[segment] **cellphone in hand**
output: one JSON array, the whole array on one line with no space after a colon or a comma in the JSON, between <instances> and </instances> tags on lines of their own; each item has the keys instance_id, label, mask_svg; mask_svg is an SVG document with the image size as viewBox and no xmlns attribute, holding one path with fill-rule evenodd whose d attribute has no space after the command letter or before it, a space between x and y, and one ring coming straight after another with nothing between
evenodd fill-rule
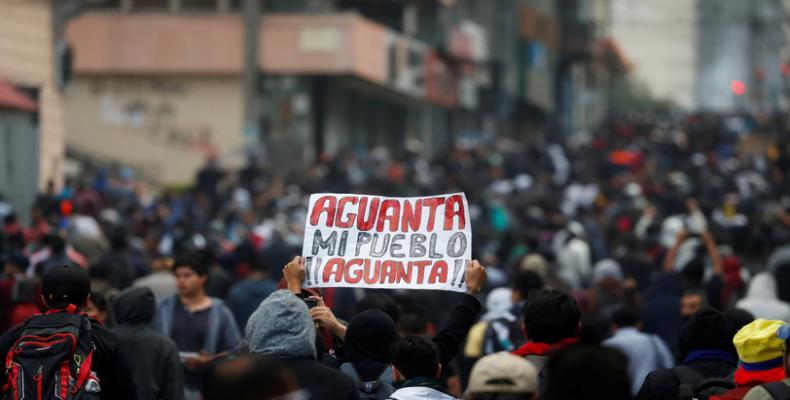
<instances>
[{"instance_id":1,"label":"cellphone in hand","mask_svg":"<svg viewBox=\"0 0 790 400\"><path fill-rule=\"evenodd\" d=\"M310 310L318 305L318 300L316 299L310 298L306 298L308 299L304 299L304 300L307 305Z\"/></svg>"}]
</instances>

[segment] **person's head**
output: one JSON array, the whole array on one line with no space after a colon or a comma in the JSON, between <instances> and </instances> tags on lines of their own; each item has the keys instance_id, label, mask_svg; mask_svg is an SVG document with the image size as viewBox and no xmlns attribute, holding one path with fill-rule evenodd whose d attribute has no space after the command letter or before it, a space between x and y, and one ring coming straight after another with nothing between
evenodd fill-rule
<instances>
[{"instance_id":1,"label":"person's head","mask_svg":"<svg viewBox=\"0 0 790 400\"><path fill-rule=\"evenodd\" d=\"M611 318L612 320L613 329L632 328L641 328L639 316L637 312L633 309L629 307L623 307L618 309L613 313Z\"/></svg>"},{"instance_id":2,"label":"person's head","mask_svg":"<svg viewBox=\"0 0 790 400\"><path fill-rule=\"evenodd\" d=\"M429 330L429 323L427 315L424 309L416 307L411 307L401 311L398 323L398 331L401 336L405 336L414 335L419 336L428 334Z\"/></svg>"},{"instance_id":3,"label":"person's head","mask_svg":"<svg viewBox=\"0 0 790 400\"><path fill-rule=\"evenodd\" d=\"M725 317L734 325L736 331L741 329L743 327L755 320L754 315L750 312L743 309L737 308L730 308L724 312Z\"/></svg>"},{"instance_id":4,"label":"person's head","mask_svg":"<svg viewBox=\"0 0 790 400\"><path fill-rule=\"evenodd\" d=\"M692 289L684 292L681 298L681 316L685 319L689 318L702 308L708 306L707 301L707 296L704 291L696 289Z\"/></svg>"},{"instance_id":5,"label":"person's head","mask_svg":"<svg viewBox=\"0 0 790 400\"><path fill-rule=\"evenodd\" d=\"M785 324L777 329L777 337L785 341L785 349L783 357L783 363L786 375L790 377L790 325Z\"/></svg>"},{"instance_id":6,"label":"person's head","mask_svg":"<svg viewBox=\"0 0 790 400\"><path fill-rule=\"evenodd\" d=\"M284 362L275 358L266 358L245 354L237 355L235 354L218 359L210 364L204 376L202 393L205 400L225 400L229 399L250 400L285 399L288 395L298 393L299 387L297 379L292 369Z\"/></svg>"},{"instance_id":7,"label":"person's head","mask_svg":"<svg viewBox=\"0 0 790 400\"><path fill-rule=\"evenodd\" d=\"M346 333L344 350L346 359L353 362L366 360L386 363L390 363L392 348L399 338L396 325L390 316L379 310L368 310L355 315L349 322Z\"/></svg>"},{"instance_id":8,"label":"person's head","mask_svg":"<svg viewBox=\"0 0 790 400\"><path fill-rule=\"evenodd\" d=\"M723 313L710 307L704 307L692 315L682 326L679 338L679 354L682 360L686 358L691 352L698 350L715 350L724 351L731 354L734 359L736 353L733 344L733 337L737 331L730 320L728 320Z\"/></svg>"},{"instance_id":9,"label":"person's head","mask_svg":"<svg viewBox=\"0 0 790 400\"><path fill-rule=\"evenodd\" d=\"M368 310L379 310L387 314L397 323L399 320L400 313L398 305L390 296L380 293L370 293L358 302L354 313L355 315Z\"/></svg>"},{"instance_id":10,"label":"person's head","mask_svg":"<svg viewBox=\"0 0 790 400\"><path fill-rule=\"evenodd\" d=\"M487 312L492 313L502 313L509 312L513 305L513 298L514 296L510 288L496 288L487 295L485 305Z\"/></svg>"},{"instance_id":11,"label":"person's head","mask_svg":"<svg viewBox=\"0 0 790 400\"><path fill-rule=\"evenodd\" d=\"M208 278L208 269L207 265L203 263L203 258L196 254L188 253L177 258L173 265L173 272L176 278L176 283L178 291L181 296L193 296L202 293Z\"/></svg>"},{"instance_id":12,"label":"person's head","mask_svg":"<svg viewBox=\"0 0 790 400\"><path fill-rule=\"evenodd\" d=\"M315 325L310 316L309 310L305 302L287 290L277 290L264 300L248 319L245 329L245 337L243 347L252 354L277 357L316 357L315 339L316 335Z\"/></svg>"},{"instance_id":13,"label":"person's head","mask_svg":"<svg viewBox=\"0 0 790 400\"><path fill-rule=\"evenodd\" d=\"M442 366L439 362L439 351L436 345L430 340L417 336L408 336L399 340L395 345L392 354L392 363L395 368L396 375L401 379L410 379L419 377L438 378L441 373Z\"/></svg>"},{"instance_id":14,"label":"person's head","mask_svg":"<svg viewBox=\"0 0 790 400\"><path fill-rule=\"evenodd\" d=\"M95 319L105 325L107 325L111 315L109 307L109 302L105 293L101 292L94 292L96 291L90 293L84 312L90 317Z\"/></svg>"},{"instance_id":15,"label":"person's head","mask_svg":"<svg viewBox=\"0 0 790 400\"><path fill-rule=\"evenodd\" d=\"M627 359L623 354L615 350L596 346L577 346L556 352L551 357L546 366L545 396L540 397L549 400L582 399L598 398L602 399L619 400L631 399L631 388L627 365Z\"/></svg>"},{"instance_id":16,"label":"person's head","mask_svg":"<svg viewBox=\"0 0 790 400\"><path fill-rule=\"evenodd\" d=\"M29 265L29 259L21 253L11 253L5 258L4 273L7 276L12 276L25 272Z\"/></svg>"},{"instance_id":17,"label":"person's head","mask_svg":"<svg viewBox=\"0 0 790 400\"><path fill-rule=\"evenodd\" d=\"M684 266L681 271L681 275L686 284L694 286L701 284L704 278L705 270L705 264L703 260L699 257L695 257L687 263Z\"/></svg>"},{"instance_id":18,"label":"person's head","mask_svg":"<svg viewBox=\"0 0 790 400\"><path fill-rule=\"evenodd\" d=\"M542 343L557 343L564 339L578 337L580 321L580 312L576 301L568 295L556 289L541 289L531 292L523 307L523 323L522 328L526 337L531 341Z\"/></svg>"},{"instance_id":19,"label":"person's head","mask_svg":"<svg viewBox=\"0 0 790 400\"><path fill-rule=\"evenodd\" d=\"M531 272L537 274L544 281L548 275L548 265L544 257L538 254L530 254L523 258L519 264L519 271Z\"/></svg>"},{"instance_id":20,"label":"person's head","mask_svg":"<svg viewBox=\"0 0 790 400\"><path fill-rule=\"evenodd\" d=\"M48 235L45 240L49 249L53 254L57 255L61 255L65 254L66 248L66 243L64 239L58 235L54 234L52 235Z\"/></svg>"},{"instance_id":21,"label":"person's head","mask_svg":"<svg viewBox=\"0 0 790 400\"><path fill-rule=\"evenodd\" d=\"M534 290L541 289L544 285L544 281L538 273L527 270L521 270L515 272L515 273L511 280L512 302L516 304L523 302L528 298L530 293Z\"/></svg>"},{"instance_id":22,"label":"person's head","mask_svg":"<svg viewBox=\"0 0 790 400\"><path fill-rule=\"evenodd\" d=\"M758 319L740 329L733 339L733 343L736 348L740 362L734 376L734 382L739 386L753 386L764 383L782 380L786 378L784 359L786 351L786 340L782 338L781 328L786 325L784 321Z\"/></svg>"},{"instance_id":23,"label":"person's head","mask_svg":"<svg viewBox=\"0 0 790 400\"><path fill-rule=\"evenodd\" d=\"M54 268L45 274L42 279L42 298L46 307L52 309L61 308L65 308L72 305L78 308L85 307L91 291L90 277L84 269L74 266L62 266Z\"/></svg>"},{"instance_id":24,"label":"person's head","mask_svg":"<svg viewBox=\"0 0 790 400\"><path fill-rule=\"evenodd\" d=\"M132 287L121 292L114 300L112 305L116 320L119 325L140 325L149 326L153 321L156 310L156 300L153 291L147 287Z\"/></svg>"},{"instance_id":25,"label":"person's head","mask_svg":"<svg viewBox=\"0 0 790 400\"><path fill-rule=\"evenodd\" d=\"M468 390L464 400L533 400L538 390L538 376L537 369L526 359L505 352L501 352L485 356L476 362L470 374Z\"/></svg>"}]
</instances>

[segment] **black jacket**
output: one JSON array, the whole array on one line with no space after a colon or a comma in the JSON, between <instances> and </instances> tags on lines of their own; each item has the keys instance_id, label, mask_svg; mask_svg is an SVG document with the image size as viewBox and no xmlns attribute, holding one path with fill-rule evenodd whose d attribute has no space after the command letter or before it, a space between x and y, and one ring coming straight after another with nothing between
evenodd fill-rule
<instances>
[{"instance_id":1,"label":"black jacket","mask_svg":"<svg viewBox=\"0 0 790 400\"><path fill-rule=\"evenodd\" d=\"M669 369L659 369L648 374L639 392L636 397L637 400L672 400L677 399L678 390L681 383L676 375ZM721 360L701 360L692 362L686 365L700 374L704 379L721 378L727 377L734 372L736 366L731 363Z\"/></svg>"},{"instance_id":2,"label":"black jacket","mask_svg":"<svg viewBox=\"0 0 790 400\"><path fill-rule=\"evenodd\" d=\"M131 374L128 361L130 357L125 354L121 344L122 340L119 336L95 320L91 320L92 324L92 339L96 348L93 358L93 369L99 378L101 387L101 400L137 400L136 387ZM0 338L0 354L4 357L19 338L24 328L24 323L7 330ZM6 383L5 374L0 374L0 387Z\"/></svg>"},{"instance_id":3,"label":"black jacket","mask_svg":"<svg viewBox=\"0 0 790 400\"><path fill-rule=\"evenodd\" d=\"M350 377L339 371L323 365L316 360L311 358L284 358L283 361L287 363L293 370L299 382L301 388L306 390L311 393L310 400L355 400L359 398L358 392L355 384Z\"/></svg>"},{"instance_id":4,"label":"black jacket","mask_svg":"<svg viewBox=\"0 0 790 400\"><path fill-rule=\"evenodd\" d=\"M135 355L130 360L132 375L137 386L137 399L142 400L182 400L184 395L184 378L176 344L170 338L156 332L152 329L151 324L155 314L155 298L153 293L149 288L139 287L129 289L121 293L115 300L113 306L118 325L115 330L123 340L122 347L126 353Z\"/></svg>"}]
</instances>

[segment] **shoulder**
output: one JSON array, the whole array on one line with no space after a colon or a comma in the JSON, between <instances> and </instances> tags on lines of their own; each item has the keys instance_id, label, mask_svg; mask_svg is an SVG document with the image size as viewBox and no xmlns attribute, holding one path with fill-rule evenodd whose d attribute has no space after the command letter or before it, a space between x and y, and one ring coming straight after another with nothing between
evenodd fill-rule
<instances>
[{"instance_id":1,"label":"shoulder","mask_svg":"<svg viewBox=\"0 0 790 400\"><path fill-rule=\"evenodd\" d=\"M119 344L123 339L115 332L94 320L91 320L91 331L94 341L99 342L107 347L112 347L113 348Z\"/></svg>"},{"instance_id":2,"label":"shoulder","mask_svg":"<svg viewBox=\"0 0 790 400\"><path fill-rule=\"evenodd\" d=\"M636 398L641 400L650 399L657 399L670 398L677 393L680 382L671 369L661 369L650 372L647 376Z\"/></svg>"},{"instance_id":3,"label":"shoulder","mask_svg":"<svg viewBox=\"0 0 790 400\"><path fill-rule=\"evenodd\" d=\"M6 354L11 348L21 335L24 328L24 324L20 324L13 327L9 329L0 336L0 354Z\"/></svg>"},{"instance_id":4,"label":"shoulder","mask_svg":"<svg viewBox=\"0 0 790 400\"><path fill-rule=\"evenodd\" d=\"M761 386L758 385L750 390L743 398L745 400L772 400L773 398L767 390Z\"/></svg>"}]
</instances>

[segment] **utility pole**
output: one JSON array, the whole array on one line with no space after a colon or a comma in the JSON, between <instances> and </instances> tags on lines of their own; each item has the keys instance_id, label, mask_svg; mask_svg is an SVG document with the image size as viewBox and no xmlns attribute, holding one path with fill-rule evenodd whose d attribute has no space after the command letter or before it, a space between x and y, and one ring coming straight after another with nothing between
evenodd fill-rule
<instances>
[{"instance_id":1,"label":"utility pole","mask_svg":"<svg viewBox=\"0 0 790 400\"><path fill-rule=\"evenodd\" d=\"M243 85L244 89L244 122L243 131L245 142L245 148L254 154L259 153L262 149L263 144L261 139L260 118L260 109L261 73L262 67L259 63L259 35L262 17L260 0L244 0L243 15L245 28L244 33L244 80Z\"/></svg>"}]
</instances>

